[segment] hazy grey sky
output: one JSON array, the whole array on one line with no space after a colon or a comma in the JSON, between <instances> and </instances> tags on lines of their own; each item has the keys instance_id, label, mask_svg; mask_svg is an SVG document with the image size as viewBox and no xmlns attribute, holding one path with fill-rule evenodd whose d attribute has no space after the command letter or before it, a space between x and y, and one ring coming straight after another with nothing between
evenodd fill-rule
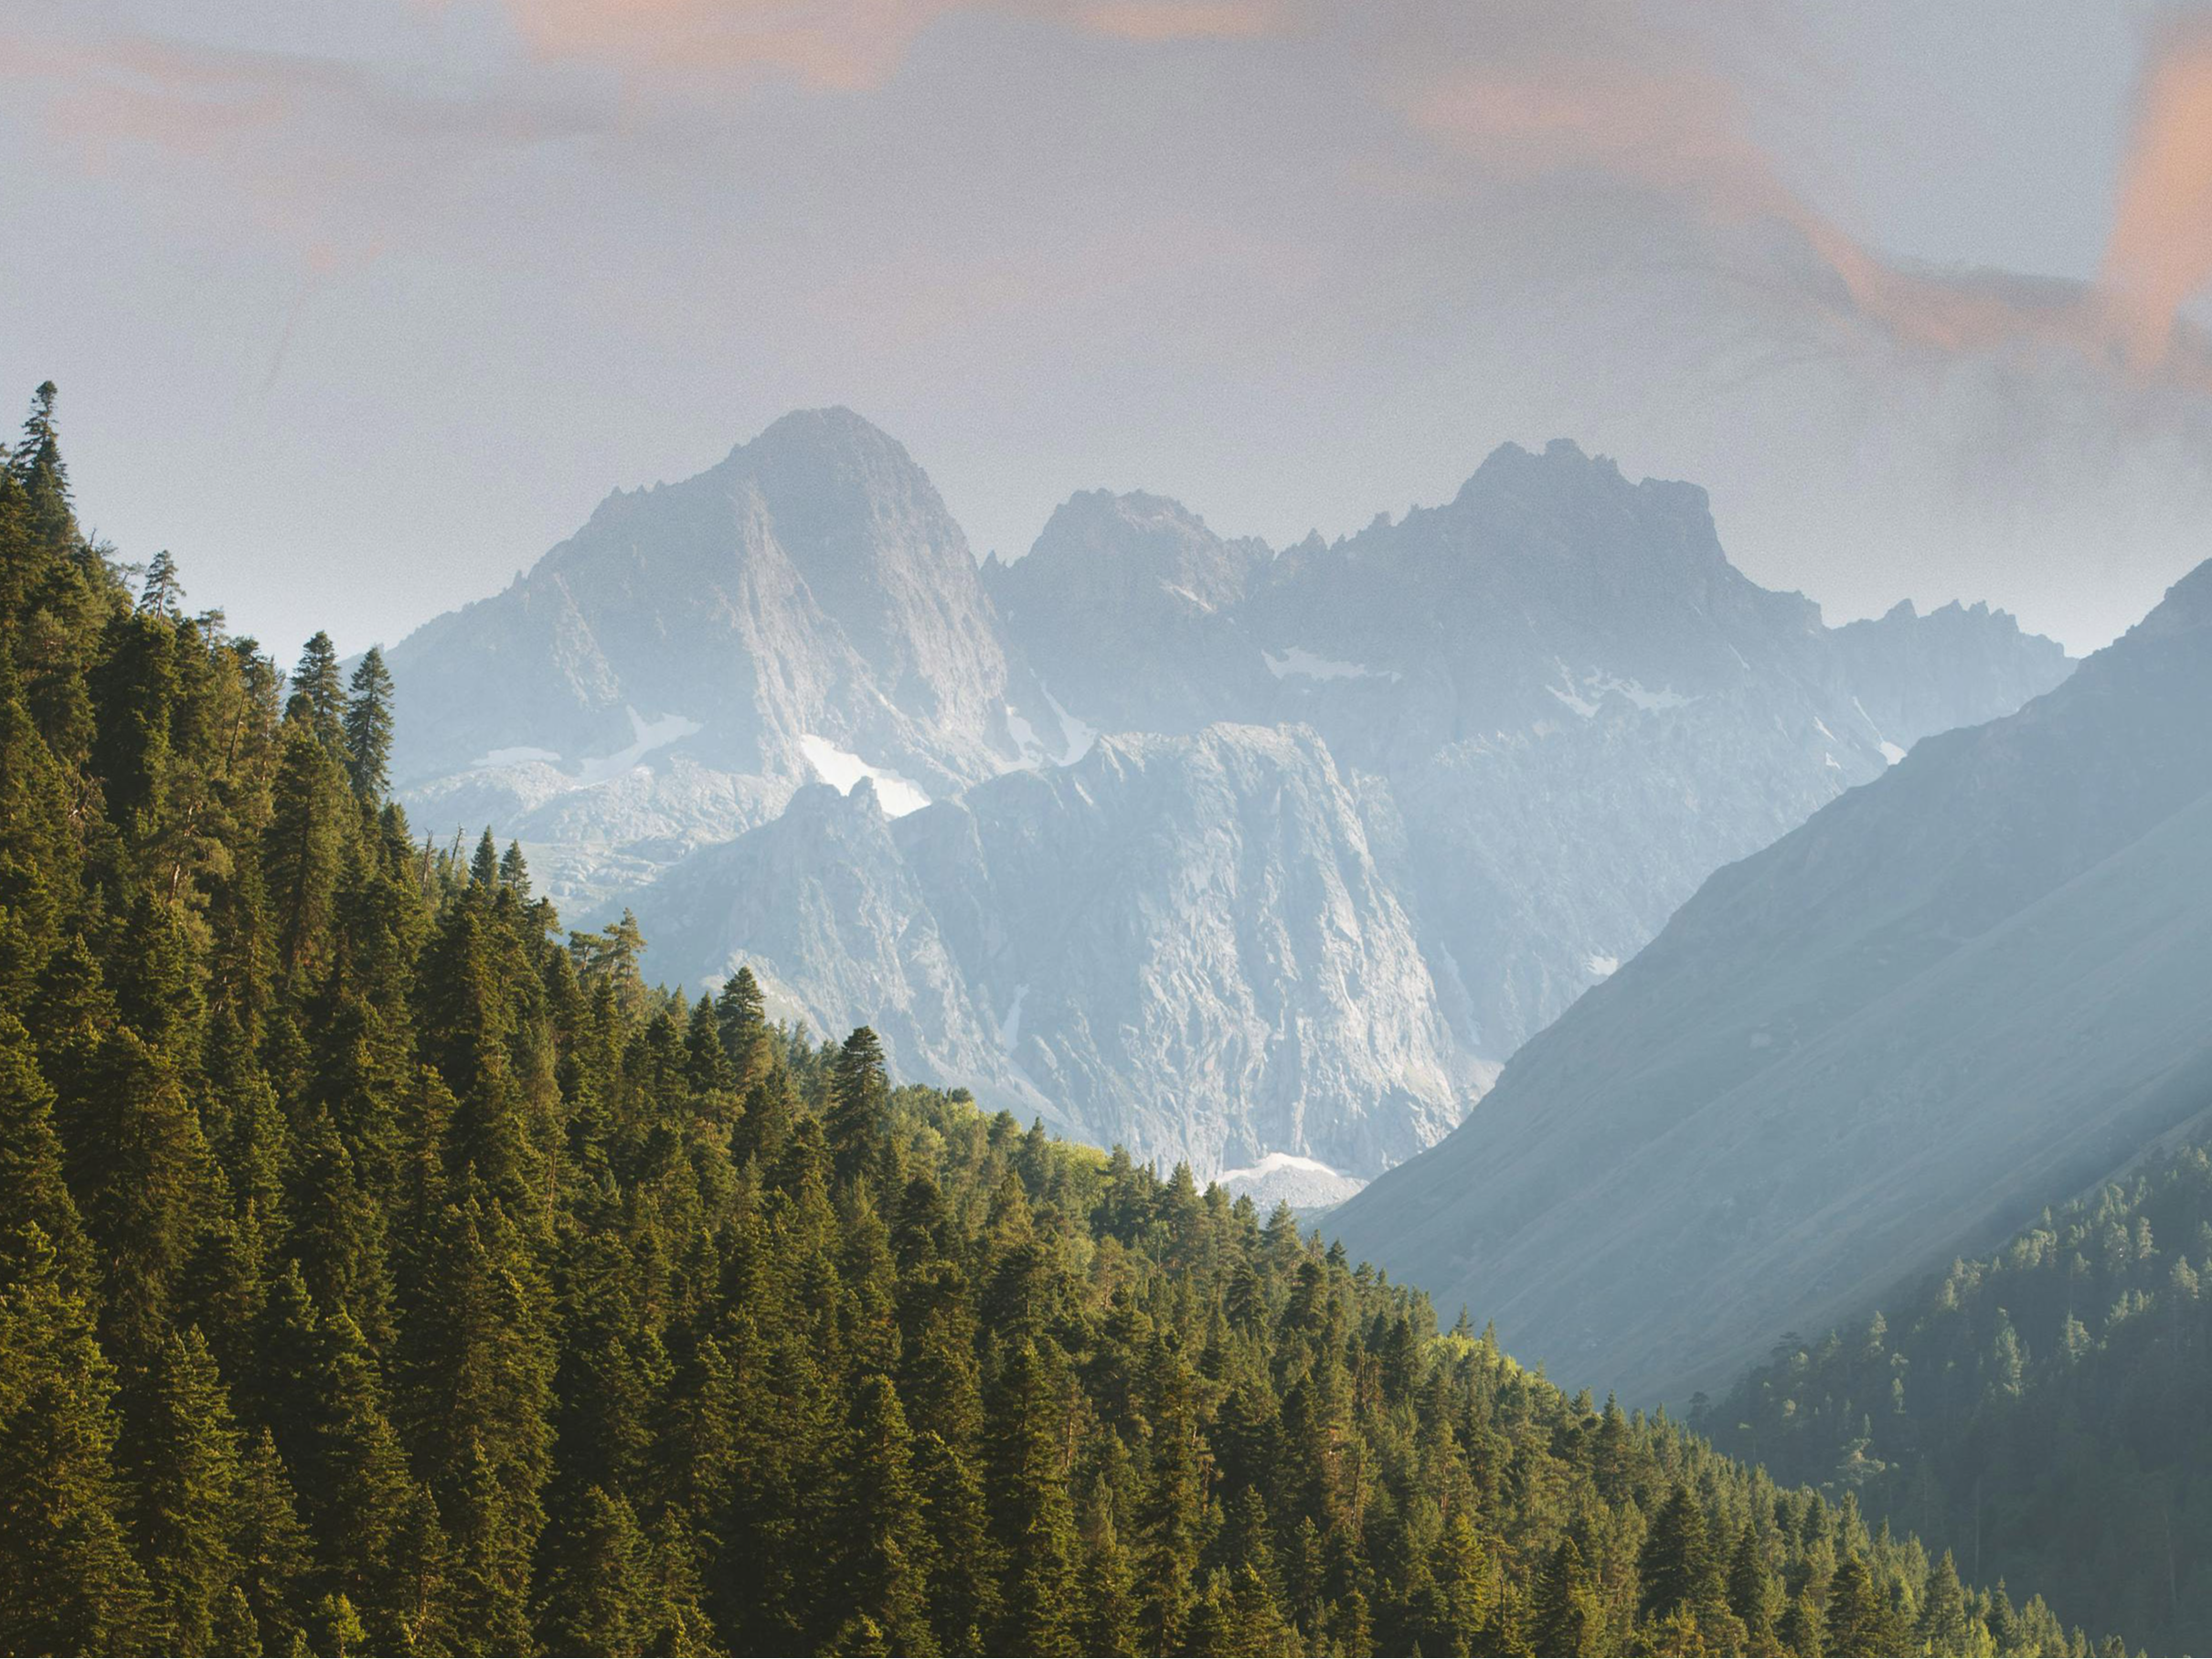
<instances>
[{"instance_id":1,"label":"hazy grey sky","mask_svg":"<svg viewBox=\"0 0 2212 1659\"><path fill-rule=\"evenodd\" d=\"M1643 473L1707 484L1730 554L1760 580L1810 592L1837 621L1894 601L1989 598L2080 649L2101 643L2212 547L2212 355L2199 331L2212 262L2212 41L2203 12L2081 5L1503 6L1257 0L250 0L64 3L0 22L0 394L57 379L80 505L129 558L173 548L192 592L287 656L316 624L355 649L495 589L578 525L609 489L693 473L792 406L848 402L908 444L982 550L1018 554L1068 493L1098 484L1175 494L1223 530L1284 541L1447 497L1497 441L1568 435Z\"/></svg>"}]
</instances>

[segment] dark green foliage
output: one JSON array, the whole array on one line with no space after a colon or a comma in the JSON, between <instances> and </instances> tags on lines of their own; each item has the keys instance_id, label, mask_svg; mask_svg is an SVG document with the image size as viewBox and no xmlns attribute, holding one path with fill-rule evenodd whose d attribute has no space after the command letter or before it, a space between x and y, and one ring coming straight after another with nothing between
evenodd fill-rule
<instances>
[{"instance_id":1,"label":"dark green foliage","mask_svg":"<svg viewBox=\"0 0 2212 1659\"><path fill-rule=\"evenodd\" d=\"M1792 1338L1710 1414L1708 1427L1726 1446L1835 1494L1851 1492L1871 1519L1914 1530L1958 1563L1920 1597L1921 1629L1937 1643L1977 1613L1948 1607L1958 1577L2037 1584L2092 1629L2121 1629L2155 1652L2197 1651L2212 1639L2212 1579L2191 1569L2212 1549L2212 1494L2196 1475L2212 1461L2212 1429L2202 1408L2212 1344L2212 1150L2200 1144L2154 1155L2128 1177L2040 1218L2001 1250L1904 1290L1864 1324L1808 1345ZM2033 1602L2007 1617L2033 1628L2022 1643L2056 1640L2057 1622Z\"/></svg>"},{"instance_id":2,"label":"dark green foliage","mask_svg":"<svg viewBox=\"0 0 2212 1659\"><path fill-rule=\"evenodd\" d=\"M1779 1489L1666 1420L1571 1398L1294 1222L977 1111L967 1096L892 1086L872 1031L820 1048L765 1019L758 984L740 970L712 1005L644 985L635 921L566 935L515 846L420 844L382 792L391 688L372 652L344 695L329 639L311 640L282 708L275 665L209 616L187 618L172 561L133 593L75 528L46 388L0 484L0 1650L237 1652L1571 1652L1928 1643L1939 1651L2049 1649L2048 1611L1967 1590L1909 1539L1868 1535L1855 1505ZM2032 1398L2040 1336L2025 1323L2017 1359Z\"/></svg>"},{"instance_id":3,"label":"dark green foliage","mask_svg":"<svg viewBox=\"0 0 2212 1659\"><path fill-rule=\"evenodd\" d=\"M350 693L342 718L344 765L350 783L358 798L372 803L381 802L388 779L388 756L393 729L393 684L379 649L372 646L358 663L349 683Z\"/></svg>"}]
</instances>

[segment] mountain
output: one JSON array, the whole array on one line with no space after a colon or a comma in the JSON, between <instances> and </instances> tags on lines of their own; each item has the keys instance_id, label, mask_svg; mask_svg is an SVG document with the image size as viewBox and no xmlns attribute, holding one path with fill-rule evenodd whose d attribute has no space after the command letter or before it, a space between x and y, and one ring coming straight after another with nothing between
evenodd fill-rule
<instances>
[{"instance_id":1,"label":"mountain","mask_svg":"<svg viewBox=\"0 0 2212 1659\"><path fill-rule=\"evenodd\" d=\"M499 818L548 855L555 890L575 898L638 879L688 846L721 839L773 816L800 785L818 776L879 772L913 803L993 774L1019 755L1006 715L1007 662L972 554L929 479L898 443L849 410L833 408L787 415L711 469L681 484L617 493L506 591L426 623L388 655L399 689L395 779L412 811L434 824Z\"/></svg>"},{"instance_id":2,"label":"mountain","mask_svg":"<svg viewBox=\"0 0 2212 1659\"><path fill-rule=\"evenodd\" d=\"M1927 739L1881 780L1845 795L1771 847L1715 875L1639 956L1519 1052L1473 1117L1442 1144L1373 1186L1333 1218L1349 1246L1496 1322L1510 1343L1577 1380L1669 1398L1725 1381L1789 1326L1820 1328L1912 1273L1996 1239L2036 1211L2113 1171L2204 1105L2201 1083L2212 1041L2202 991L2212 980L2212 564L2182 580L2145 622L2015 716Z\"/></svg>"},{"instance_id":3,"label":"mountain","mask_svg":"<svg viewBox=\"0 0 2212 1659\"><path fill-rule=\"evenodd\" d=\"M1010 639L1059 703L1087 724L1111 730L1135 712L1154 711L1161 729L1192 730L1209 718L1309 723L1364 787L1462 1047L1494 1067L1651 937L1713 868L1763 846L1929 734L2009 712L2065 676L2064 653L1981 606L1825 628L1812 601L1760 588L1728 563L1703 490L1683 483L1626 480L1613 463L1560 440L1534 453L1509 443L1491 455L1448 505L1414 511L1328 547L1313 538L1263 567L1155 498L1080 496L1061 509L1032 554L991 578ZM1219 686L1222 705L1158 707L1172 690ZM1081 594L1072 615L1043 596L1067 587Z\"/></svg>"},{"instance_id":4,"label":"mountain","mask_svg":"<svg viewBox=\"0 0 2212 1659\"><path fill-rule=\"evenodd\" d=\"M903 448L846 410L791 415L690 482L615 496L509 591L428 625L391 654L402 699L396 778L412 816L434 827L513 823L547 891L577 920L643 917L654 972L697 985L748 962L779 1009L824 1030L874 1019L902 1069L1080 1134L1213 1174L1301 1158L1331 1193L1411 1155L1450 1128L1516 1048L1645 942L1714 867L1764 845L1931 731L2008 711L2066 675L2063 653L1982 608L1826 628L1810 600L1760 589L1728 564L1701 490L1624 476L1569 443L1495 452L1448 504L1276 554L1156 495L1082 492L1057 510L1027 556L976 569L956 525Z\"/></svg>"},{"instance_id":5,"label":"mountain","mask_svg":"<svg viewBox=\"0 0 2212 1659\"><path fill-rule=\"evenodd\" d=\"M1356 796L1310 729L1213 726L1192 737L1112 736L1069 768L1012 773L893 821L872 786L803 791L781 819L686 861L633 900L656 970L686 983L712 983L751 965L781 1011L830 1031L870 1019L916 1078L954 1084L1099 1144L1123 1143L1141 1160L1188 1160L1210 1173L1286 1152L1363 1177L1412 1155L1455 1123L1476 1079L1454 1075L1455 1051L1409 918L1374 861Z\"/></svg>"},{"instance_id":6,"label":"mountain","mask_svg":"<svg viewBox=\"0 0 2212 1659\"><path fill-rule=\"evenodd\" d=\"M1213 721L1264 719L1275 683L1259 646L1236 617L1267 571L1274 554L1258 539L1226 541L1179 504L1163 497L1095 490L1077 494L1055 512L1027 555L1009 565L987 559L983 577L1000 613L1031 663L1040 666L1058 703L1082 710L1087 723L1106 730L1186 733Z\"/></svg>"}]
</instances>

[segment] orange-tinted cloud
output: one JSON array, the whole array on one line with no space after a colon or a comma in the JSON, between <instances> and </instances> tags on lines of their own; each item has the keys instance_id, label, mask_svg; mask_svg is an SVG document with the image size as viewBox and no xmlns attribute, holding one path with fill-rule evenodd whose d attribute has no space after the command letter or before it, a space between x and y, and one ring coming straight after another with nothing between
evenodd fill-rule
<instances>
[{"instance_id":1,"label":"orange-tinted cloud","mask_svg":"<svg viewBox=\"0 0 2212 1659\"><path fill-rule=\"evenodd\" d=\"M250 224L292 246L310 277L320 280L410 241L491 162L540 143L591 130L591 113L553 96L519 95L505 86L438 96L405 89L356 64L334 58L222 48L142 36L91 39L0 33L0 80L21 88L49 134L91 174L143 175L154 196L188 217L197 211L185 201L197 186L240 211Z\"/></svg>"},{"instance_id":2,"label":"orange-tinted cloud","mask_svg":"<svg viewBox=\"0 0 2212 1659\"><path fill-rule=\"evenodd\" d=\"M880 87L899 68L918 37L939 20L957 13L994 13L1058 24L1084 32L1140 43L1253 37L1279 31L1288 23L1292 0L506 0L508 13L528 48L539 56L606 64L622 72L729 77L780 72L817 91L856 91Z\"/></svg>"},{"instance_id":3,"label":"orange-tinted cloud","mask_svg":"<svg viewBox=\"0 0 2212 1659\"><path fill-rule=\"evenodd\" d=\"M1078 5L1072 21L1085 31L1141 42L1199 39L1253 38L1278 32L1287 26L1289 8L1284 0L1106 0L1102 3Z\"/></svg>"},{"instance_id":4,"label":"orange-tinted cloud","mask_svg":"<svg viewBox=\"0 0 2212 1659\"><path fill-rule=\"evenodd\" d=\"M507 0L507 10L528 48L539 56L610 64L621 70L711 74L780 72L824 90L859 90L880 85L896 69L919 35L941 16L962 8L967 0Z\"/></svg>"},{"instance_id":5,"label":"orange-tinted cloud","mask_svg":"<svg viewBox=\"0 0 2212 1659\"><path fill-rule=\"evenodd\" d=\"M2033 280L2005 272L1938 271L1899 263L1864 245L1809 201L1753 138L1736 87L1663 36L1607 31L1607 57L1552 48L1496 52L1478 69L1417 76L1402 102L1412 122L1494 176L1526 178L1579 172L1642 186L1681 202L1714 226L1771 221L1793 229L1830 278L1827 300L1906 346L1946 356L2052 346L2076 351L2099 365L2159 372L2212 390L2212 350L2195 329L2169 336L2176 307L2212 273L2212 56L2207 33L2191 36L2192 53L2169 52L2153 81L2129 197L2143 205L2122 215L2131 233L2126 268L2147 297L2122 303L2105 285ZM2155 320L2157 350L2135 349L2145 314Z\"/></svg>"},{"instance_id":6,"label":"orange-tinted cloud","mask_svg":"<svg viewBox=\"0 0 2212 1659\"><path fill-rule=\"evenodd\" d=\"M2171 347L2176 313L2212 279L2212 20L2200 17L2171 22L2155 37L2137 93L2134 124L2100 279L2123 310L2131 362L2145 367L2162 359Z\"/></svg>"}]
</instances>

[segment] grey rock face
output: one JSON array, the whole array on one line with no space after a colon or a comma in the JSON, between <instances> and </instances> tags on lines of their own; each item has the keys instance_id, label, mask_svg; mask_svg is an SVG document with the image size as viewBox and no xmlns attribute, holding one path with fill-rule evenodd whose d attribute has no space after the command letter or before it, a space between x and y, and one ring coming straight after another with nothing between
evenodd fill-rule
<instances>
[{"instance_id":1,"label":"grey rock face","mask_svg":"<svg viewBox=\"0 0 2212 1659\"><path fill-rule=\"evenodd\" d=\"M939 794L997 771L1017 753L1006 719L1007 669L1000 636L964 538L928 480L901 447L848 409L788 415L713 469L683 483L611 495L585 526L504 593L430 622L389 654L399 700L395 779L417 814L490 815L578 872L563 897L587 897L620 882L625 861L656 868L683 848L721 839L771 816L816 770L806 755L808 737ZM597 853L615 873L594 882Z\"/></svg>"},{"instance_id":2,"label":"grey rock face","mask_svg":"<svg viewBox=\"0 0 2212 1659\"><path fill-rule=\"evenodd\" d=\"M1766 850L1717 873L1637 958L1519 1051L1473 1117L1441 1145L1379 1181L1332 1217L1351 1249L1496 1322L1509 1345L1575 1383L1674 1398L1724 1379L1790 1326L1814 1331L1911 1275L2009 1233L2040 1207L2122 1167L2156 1136L2204 1111L2212 1047L2203 988L2212 982L2212 564L2182 581L2145 622L2016 715L1928 739L1884 778L1845 795Z\"/></svg>"},{"instance_id":3,"label":"grey rock face","mask_svg":"<svg viewBox=\"0 0 2212 1659\"><path fill-rule=\"evenodd\" d=\"M1070 502L1031 555L993 579L1016 647L1039 664L1079 656L1077 623L1032 596L1052 580L1080 581L1093 652L1062 699L1081 718L1111 730L1163 696L1227 675L1236 718L1311 723L1392 824L1393 876L1448 997L1458 1042L1494 1065L1644 943L1714 867L1764 846L1847 788L1872 779L1925 734L2005 714L2065 676L2063 651L1979 607L1825 629L1811 601L1761 589L1727 563L1702 491L1686 484L1626 481L1613 465L1559 441L1537 455L1509 445L1491 455L1453 500L1326 548L1313 539L1260 569L1150 497L1130 498L1120 518L1096 495ZM1207 597L1202 626L1168 626L1186 588ZM1207 717L1186 702L1159 729L1188 729ZM1239 665L1255 658L1271 670L1260 697Z\"/></svg>"},{"instance_id":4,"label":"grey rock face","mask_svg":"<svg viewBox=\"0 0 2212 1659\"><path fill-rule=\"evenodd\" d=\"M1184 733L1215 721L1263 718L1271 700L1272 680L1258 644L1238 620L1239 611L1269 566L1272 552L1258 540L1224 541L1179 504L1157 496L1091 491L1077 495L1055 512L1029 554L1011 565L987 560L984 578L999 611L1050 695L1099 729Z\"/></svg>"},{"instance_id":5,"label":"grey rock face","mask_svg":"<svg viewBox=\"0 0 2212 1659\"><path fill-rule=\"evenodd\" d=\"M519 834L547 889L580 921L636 905L657 973L697 985L750 962L790 1013L828 1032L876 1024L900 1070L1207 1174L1296 1156L1356 1181L1412 1155L1454 1124L1509 1054L1646 941L1715 867L1764 845L1933 729L2006 711L2065 675L2063 654L1983 611L1825 628L1808 600L1762 590L1728 566L1695 487L1626 479L1569 444L1498 451L1449 505L1282 553L1219 537L1173 501L1093 492L1070 499L1022 560L976 570L959 530L905 451L846 410L791 416L687 483L616 496L509 591L428 625L398 648L403 797L420 820Z\"/></svg>"},{"instance_id":6,"label":"grey rock face","mask_svg":"<svg viewBox=\"0 0 2212 1659\"><path fill-rule=\"evenodd\" d=\"M721 976L749 962L787 1008L832 1032L872 1021L910 1074L970 1086L988 1103L1040 1111L1082 1139L1126 1143L1140 1159L1189 1159L1207 1175L1285 1151L1365 1175L1410 1155L1456 1122L1468 1090L1408 915L1375 867L1356 798L1311 730L1215 726L1191 738L1113 737L1067 770L1014 773L892 823L864 785L844 801L824 789L803 792L782 819L685 863L635 901L657 965L687 981Z\"/></svg>"}]
</instances>

